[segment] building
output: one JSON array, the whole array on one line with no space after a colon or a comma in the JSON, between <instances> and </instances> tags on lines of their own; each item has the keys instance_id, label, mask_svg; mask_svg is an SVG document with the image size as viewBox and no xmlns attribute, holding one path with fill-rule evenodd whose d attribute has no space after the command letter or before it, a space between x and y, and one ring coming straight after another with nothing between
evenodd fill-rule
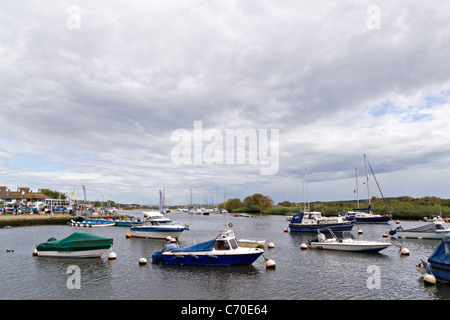
<instances>
[{"instance_id":1,"label":"building","mask_svg":"<svg viewBox=\"0 0 450 320\"><path fill-rule=\"evenodd\" d=\"M12 191L5 186L0 186L0 201L4 201L4 205L10 204L14 207L20 206L20 204L24 204L30 202L40 202L45 203L52 199L43 193L44 189L39 189L38 192L33 192L30 188L22 187L18 188L17 191Z\"/></svg>"}]
</instances>

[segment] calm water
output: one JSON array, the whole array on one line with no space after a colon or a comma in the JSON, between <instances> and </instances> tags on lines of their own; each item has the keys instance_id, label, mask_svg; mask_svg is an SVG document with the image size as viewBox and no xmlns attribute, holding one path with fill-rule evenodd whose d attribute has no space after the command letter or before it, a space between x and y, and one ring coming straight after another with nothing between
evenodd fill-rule
<instances>
[{"instance_id":1,"label":"calm water","mask_svg":"<svg viewBox=\"0 0 450 320\"><path fill-rule=\"evenodd\" d=\"M350 300L354 299L373 300L393 299L398 300L445 300L450 298L450 286L441 284L433 286L425 285L415 266L421 259L428 258L439 242L434 240L392 240L393 245L377 254L351 253L315 250L300 250L300 244L307 241L312 235L287 233L283 231L289 223L281 216L267 216L263 218L228 217L238 238L262 238L275 243L275 249L265 249L264 257L276 261L276 270L265 269L265 259L261 257L251 266L209 268L205 267L169 266L151 264L139 266L139 258L150 257L153 252L160 249L165 241L148 239L126 238L129 228L123 227L89 228L78 228L66 226L37 226L0 229L0 299L121 299L222 300L226 299L301 300ZM107 260L107 253L96 259L65 259L38 257L32 255L35 246L53 236L60 239L78 231L83 231L115 239L112 249L117 255L117 260ZM191 230L183 232L179 240L181 245L185 245L212 239L224 228L227 218L221 215L194 215L175 211L169 215L173 220L183 223L190 223ZM352 232L356 238L368 240L382 240L382 234L398 226L393 222L388 225L359 225L364 235L357 235L357 227ZM67 288L67 280L73 273L66 273L70 265L77 265L81 271L81 289L71 289ZM369 289L367 283L372 274L367 272L369 265L380 267L381 276L380 289ZM411 256L400 256L398 246L408 247ZM405 227L418 225L423 222L402 221L401 225ZM134 211L133 215L142 216L142 212Z\"/></svg>"}]
</instances>

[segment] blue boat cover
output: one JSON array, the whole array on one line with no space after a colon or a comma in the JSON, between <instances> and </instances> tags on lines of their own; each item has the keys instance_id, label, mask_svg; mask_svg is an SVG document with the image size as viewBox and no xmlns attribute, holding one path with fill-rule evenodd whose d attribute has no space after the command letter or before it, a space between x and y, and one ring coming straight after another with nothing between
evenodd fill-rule
<instances>
[{"instance_id":1,"label":"blue boat cover","mask_svg":"<svg viewBox=\"0 0 450 320\"><path fill-rule=\"evenodd\" d=\"M213 240L207 241L202 243L196 244L190 246L179 248L173 249L172 252L182 252L201 251L211 251L213 248L216 240L214 238Z\"/></svg>"},{"instance_id":2,"label":"blue boat cover","mask_svg":"<svg viewBox=\"0 0 450 320\"><path fill-rule=\"evenodd\" d=\"M438 264L450 266L450 237L446 235L429 258L428 261L431 264Z\"/></svg>"}]
</instances>

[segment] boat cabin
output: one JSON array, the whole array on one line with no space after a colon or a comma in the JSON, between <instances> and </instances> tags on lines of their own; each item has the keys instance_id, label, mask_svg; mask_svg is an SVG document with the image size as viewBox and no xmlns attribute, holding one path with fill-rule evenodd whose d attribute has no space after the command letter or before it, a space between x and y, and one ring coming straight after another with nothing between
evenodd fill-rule
<instances>
[{"instance_id":1,"label":"boat cabin","mask_svg":"<svg viewBox=\"0 0 450 320\"><path fill-rule=\"evenodd\" d=\"M238 247L238 245L236 239L230 238L232 239L226 239L216 240L214 247L215 250L226 250L237 249Z\"/></svg>"}]
</instances>

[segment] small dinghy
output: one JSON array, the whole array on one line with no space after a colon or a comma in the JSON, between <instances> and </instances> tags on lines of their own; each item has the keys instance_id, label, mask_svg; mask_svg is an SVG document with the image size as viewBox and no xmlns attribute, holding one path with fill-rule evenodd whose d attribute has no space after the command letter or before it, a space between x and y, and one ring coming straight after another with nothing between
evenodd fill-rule
<instances>
[{"instance_id":1,"label":"small dinghy","mask_svg":"<svg viewBox=\"0 0 450 320\"><path fill-rule=\"evenodd\" d=\"M414 228L404 229L400 226L393 230L390 230L389 233L392 236L396 235L401 238L408 238L431 239L439 239L437 240L443 239L446 235L450 235L450 229L446 223L442 221L437 220L427 223L424 225Z\"/></svg>"},{"instance_id":2,"label":"small dinghy","mask_svg":"<svg viewBox=\"0 0 450 320\"><path fill-rule=\"evenodd\" d=\"M74 258L95 257L99 257L109 249L113 242L113 238L107 238L83 232L76 232L64 239L58 240L53 237L49 239L45 242L38 245L36 249L38 256L53 257L69 257Z\"/></svg>"}]
</instances>

